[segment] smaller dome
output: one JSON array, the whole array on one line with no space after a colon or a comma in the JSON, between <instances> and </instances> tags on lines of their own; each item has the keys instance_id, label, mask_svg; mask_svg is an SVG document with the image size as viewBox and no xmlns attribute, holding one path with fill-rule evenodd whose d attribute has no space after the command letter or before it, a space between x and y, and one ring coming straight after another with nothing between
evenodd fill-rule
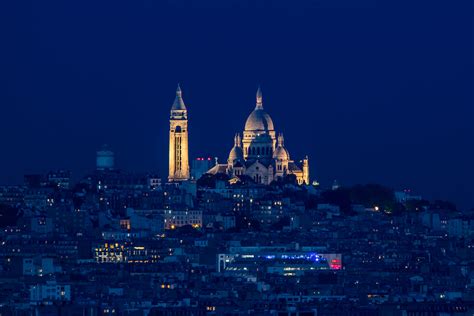
<instances>
[{"instance_id":1,"label":"smaller dome","mask_svg":"<svg viewBox=\"0 0 474 316\"><path fill-rule=\"evenodd\" d=\"M228 161L228 163L233 164L238 161L244 161L244 157L243 150L241 145L241 141L240 134L235 134L234 139L234 146L231 150L229 154Z\"/></svg>"},{"instance_id":2,"label":"smaller dome","mask_svg":"<svg viewBox=\"0 0 474 316\"><path fill-rule=\"evenodd\" d=\"M284 138L282 133L280 133L278 137L278 144L273 154L273 158L279 160L289 160L290 158L288 150L284 147Z\"/></svg>"},{"instance_id":3,"label":"smaller dome","mask_svg":"<svg viewBox=\"0 0 474 316\"><path fill-rule=\"evenodd\" d=\"M228 162L233 163L237 161L242 161L244 160L244 156L243 151L241 147L234 146L229 153Z\"/></svg>"},{"instance_id":4,"label":"smaller dome","mask_svg":"<svg viewBox=\"0 0 474 316\"><path fill-rule=\"evenodd\" d=\"M273 154L273 159L284 160L289 160L290 158L290 156L288 150L282 146L278 146L275 150Z\"/></svg>"}]
</instances>

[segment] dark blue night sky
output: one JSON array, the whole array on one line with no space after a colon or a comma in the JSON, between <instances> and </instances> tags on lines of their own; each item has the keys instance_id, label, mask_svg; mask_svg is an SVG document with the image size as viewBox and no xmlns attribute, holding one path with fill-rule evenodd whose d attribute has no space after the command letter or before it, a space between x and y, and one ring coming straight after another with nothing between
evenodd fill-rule
<instances>
[{"instance_id":1,"label":"dark blue night sky","mask_svg":"<svg viewBox=\"0 0 474 316\"><path fill-rule=\"evenodd\" d=\"M254 107L256 86L262 85L265 108L273 118L277 131L284 132L287 147L295 160L309 154L313 177L327 187L335 178L342 184L377 182L398 189L409 187L428 198L452 200L462 207L474 207L474 184L473 36L472 5L469 1L421 2L323 0L317 1L164 1L140 0L136 1L3 1L0 7L0 183L20 183L23 174L61 168L71 169L76 177L94 168L95 151L104 143L110 144L116 154L118 166L128 170L153 170L167 176L168 116L177 83L181 83L190 118L190 156L213 155L225 160L232 145L234 132L242 132L246 117Z\"/></svg>"}]
</instances>

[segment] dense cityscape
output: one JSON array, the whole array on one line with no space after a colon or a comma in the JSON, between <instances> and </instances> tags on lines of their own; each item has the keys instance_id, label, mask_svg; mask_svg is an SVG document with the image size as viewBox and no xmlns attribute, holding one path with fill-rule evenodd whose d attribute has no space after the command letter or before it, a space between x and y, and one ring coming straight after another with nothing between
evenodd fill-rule
<instances>
[{"instance_id":1,"label":"dense cityscape","mask_svg":"<svg viewBox=\"0 0 474 316\"><path fill-rule=\"evenodd\" d=\"M255 108L248 117L242 137L237 133L227 161L221 164L213 157L188 157L188 115L180 86L170 112L168 179L153 173L136 173L116 168L114 149L105 145L97 151L95 169L74 182L69 170L56 170L43 174L26 174L22 185L0 185L0 315L361 315L474 315L474 210L458 209L449 201L429 201L405 188L390 188L377 184L346 186L337 182L321 186L310 171L308 156L299 161L292 160L281 133L277 134L270 116L264 111L262 91L258 88Z\"/></svg>"}]
</instances>

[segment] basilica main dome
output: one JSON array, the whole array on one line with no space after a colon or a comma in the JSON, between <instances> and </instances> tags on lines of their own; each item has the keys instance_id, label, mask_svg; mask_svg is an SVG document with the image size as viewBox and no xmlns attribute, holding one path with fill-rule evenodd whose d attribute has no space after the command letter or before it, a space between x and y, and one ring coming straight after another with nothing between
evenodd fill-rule
<instances>
[{"instance_id":1,"label":"basilica main dome","mask_svg":"<svg viewBox=\"0 0 474 316\"><path fill-rule=\"evenodd\" d=\"M273 122L269 114L263 109L255 108L248 117L245 124L245 131L273 131L274 127Z\"/></svg>"},{"instance_id":2,"label":"basilica main dome","mask_svg":"<svg viewBox=\"0 0 474 316\"><path fill-rule=\"evenodd\" d=\"M274 131L274 127L273 122L271 118L267 112L263 108L263 103L261 89L259 88L257 92L256 100L257 100L255 109L251 113L248 117L245 124L245 131Z\"/></svg>"}]
</instances>

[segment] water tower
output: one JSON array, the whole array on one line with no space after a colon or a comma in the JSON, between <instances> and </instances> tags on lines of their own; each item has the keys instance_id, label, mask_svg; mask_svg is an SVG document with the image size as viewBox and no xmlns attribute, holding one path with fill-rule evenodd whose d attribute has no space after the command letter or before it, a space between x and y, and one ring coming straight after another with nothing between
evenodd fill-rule
<instances>
[{"instance_id":1,"label":"water tower","mask_svg":"<svg viewBox=\"0 0 474 316\"><path fill-rule=\"evenodd\" d=\"M114 154L110 149L108 145L103 145L99 151L97 151L96 162L97 171L98 170L102 171L109 170L113 170L114 168Z\"/></svg>"}]
</instances>

